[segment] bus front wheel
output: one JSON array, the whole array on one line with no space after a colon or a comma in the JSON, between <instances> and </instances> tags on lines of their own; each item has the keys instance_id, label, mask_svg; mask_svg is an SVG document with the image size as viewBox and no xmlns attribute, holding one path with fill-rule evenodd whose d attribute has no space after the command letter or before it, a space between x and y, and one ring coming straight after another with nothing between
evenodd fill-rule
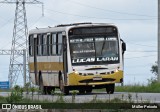
<instances>
[{"instance_id":1,"label":"bus front wheel","mask_svg":"<svg viewBox=\"0 0 160 112\"><path fill-rule=\"evenodd\" d=\"M108 84L110 85L106 85L106 92L109 94L113 94L114 93L115 85L116 84Z\"/></svg>"},{"instance_id":2,"label":"bus front wheel","mask_svg":"<svg viewBox=\"0 0 160 112\"><path fill-rule=\"evenodd\" d=\"M84 94L85 92L85 90L81 89L79 91L80 94Z\"/></svg>"},{"instance_id":3,"label":"bus front wheel","mask_svg":"<svg viewBox=\"0 0 160 112\"><path fill-rule=\"evenodd\" d=\"M90 88L86 90L86 93L92 93L92 88Z\"/></svg>"}]
</instances>

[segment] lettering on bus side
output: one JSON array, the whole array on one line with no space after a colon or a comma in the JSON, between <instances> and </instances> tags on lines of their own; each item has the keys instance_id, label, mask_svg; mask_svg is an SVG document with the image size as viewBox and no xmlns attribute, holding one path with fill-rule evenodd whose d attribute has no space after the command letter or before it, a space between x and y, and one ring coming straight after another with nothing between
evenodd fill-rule
<instances>
[{"instance_id":1,"label":"lettering on bus side","mask_svg":"<svg viewBox=\"0 0 160 112\"><path fill-rule=\"evenodd\" d=\"M119 60L118 57L97 57L99 58L94 59L96 58L84 58L76 59L72 59L72 63L80 63L89 62L93 62L98 61L96 62L109 61L118 61Z\"/></svg>"}]
</instances>

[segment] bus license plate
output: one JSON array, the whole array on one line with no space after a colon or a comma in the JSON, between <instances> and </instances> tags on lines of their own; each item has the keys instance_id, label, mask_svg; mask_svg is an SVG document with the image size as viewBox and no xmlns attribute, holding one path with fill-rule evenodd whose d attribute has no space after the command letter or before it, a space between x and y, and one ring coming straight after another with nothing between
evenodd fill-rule
<instances>
[{"instance_id":1,"label":"bus license plate","mask_svg":"<svg viewBox=\"0 0 160 112\"><path fill-rule=\"evenodd\" d=\"M102 77L94 77L93 80L102 80Z\"/></svg>"}]
</instances>

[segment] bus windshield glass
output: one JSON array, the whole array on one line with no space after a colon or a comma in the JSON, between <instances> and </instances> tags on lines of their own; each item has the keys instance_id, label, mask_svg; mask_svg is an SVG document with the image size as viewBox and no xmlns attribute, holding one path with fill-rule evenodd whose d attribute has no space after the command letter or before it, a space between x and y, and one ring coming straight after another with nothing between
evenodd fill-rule
<instances>
[{"instance_id":1,"label":"bus windshield glass","mask_svg":"<svg viewBox=\"0 0 160 112\"><path fill-rule=\"evenodd\" d=\"M112 64L119 63L119 60L118 39L116 35L112 35L108 36L106 35L95 35L91 36L83 35L74 35L76 36L71 36L69 37L71 58L72 64L73 65L88 65L105 64Z\"/></svg>"}]
</instances>

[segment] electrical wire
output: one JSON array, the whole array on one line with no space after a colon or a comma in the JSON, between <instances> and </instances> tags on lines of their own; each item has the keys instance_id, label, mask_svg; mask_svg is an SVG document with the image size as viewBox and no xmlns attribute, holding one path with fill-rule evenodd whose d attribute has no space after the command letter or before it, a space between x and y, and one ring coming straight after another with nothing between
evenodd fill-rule
<instances>
[{"instance_id":1,"label":"electrical wire","mask_svg":"<svg viewBox=\"0 0 160 112\"><path fill-rule=\"evenodd\" d=\"M28 30L30 28L42 19L44 16L42 16L38 18L35 22L30 25L29 24Z\"/></svg>"},{"instance_id":2,"label":"electrical wire","mask_svg":"<svg viewBox=\"0 0 160 112\"><path fill-rule=\"evenodd\" d=\"M149 55L145 56L142 56L136 57L124 58L125 59L131 59L138 58L136 59L147 57L151 57L156 56L158 55Z\"/></svg>"},{"instance_id":3,"label":"electrical wire","mask_svg":"<svg viewBox=\"0 0 160 112\"><path fill-rule=\"evenodd\" d=\"M11 45L12 41L12 40L8 42L8 39L7 42L2 42L6 44L4 45L1 44L3 47L0 48L3 49L10 45ZM33 24L28 27L29 29L31 27L39 21L41 20L42 16L36 20ZM5 23L4 26L6 25Z\"/></svg>"},{"instance_id":4,"label":"electrical wire","mask_svg":"<svg viewBox=\"0 0 160 112\"><path fill-rule=\"evenodd\" d=\"M99 10L103 11L107 12L105 11L109 12L122 14L129 15L139 16L148 17L153 17L157 18L157 16L146 15L133 13L122 12L108 9L105 9L93 6L86 4L88 5L75 1L76 0L72 1L74 0L68 0L72 2L71 3L77 4L85 7L89 7L90 8Z\"/></svg>"},{"instance_id":5,"label":"electrical wire","mask_svg":"<svg viewBox=\"0 0 160 112\"><path fill-rule=\"evenodd\" d=\"M140 51L136 50L138 51L135 50L133 51L125 51L128 52L154 52L156 53L158 52L153 50L153 51L152 50L150 51Z\"/></svg>"},{"instance_id":6,"label":"electrical wire","mask_svg":"<svg viewBox=\"0 0 160 112\"><path fill-rule=\"evenodd\" d=\"M5 28L3 27L10 23L10 21L14 19L14 17L13 17L9 19L5 22L5 23L1 25L0 29Z\"/></svg>"},{"instance_id":7,"label":"electrical wire","mask_svg":"<svg viewBox=\"0 0 160 112\"><path fill-rule=\"evenodd\" d=\"M129 44L138 45L139 46L152 47L156 47L158 46L153 46L141 44L139 44L127 42Z\"/></svg>"},{"instance_id":8,"label":"electrical wire","mask_svg":"<svg viewBox=\"0 0 160 112\"><path fill-rule=\"evenodd\" d=\"M45 8L43 9L46 10L47 10L51 12L56 13L63 14L69 16L74 16L78 17L87 18L100 19L114 20L155 20L155 18L154 18L150 19L152 18L148 19L138 19L134 18L130 19L120 18L104 18L106 17L103 18L91 16L80 15L71 13L64 12L51 9ZM38 7L40 6L35 6ZM157 19L157 18L156 17L156 19Z\"/></svg>"}]
</instances>

